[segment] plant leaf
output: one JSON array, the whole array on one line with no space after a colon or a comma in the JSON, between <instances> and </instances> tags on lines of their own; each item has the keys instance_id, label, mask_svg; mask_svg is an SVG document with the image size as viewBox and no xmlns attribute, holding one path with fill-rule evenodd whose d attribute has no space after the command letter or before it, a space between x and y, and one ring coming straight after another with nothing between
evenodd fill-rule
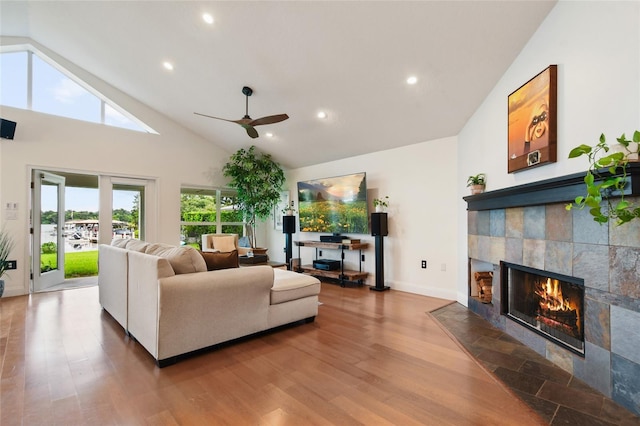
<instances>
[{"instance_id":1,"label":"plant leaf","mask_svg":"<svg viewBox=\"0 0 640 426\"><path fill-rule=\"evenodd\" d=\"M581 156L581 155L590 153L592 149L590 146L583 144L579 146L572 149L569 154L569 158L575 158Z\"/></svg>"}]
</instances>

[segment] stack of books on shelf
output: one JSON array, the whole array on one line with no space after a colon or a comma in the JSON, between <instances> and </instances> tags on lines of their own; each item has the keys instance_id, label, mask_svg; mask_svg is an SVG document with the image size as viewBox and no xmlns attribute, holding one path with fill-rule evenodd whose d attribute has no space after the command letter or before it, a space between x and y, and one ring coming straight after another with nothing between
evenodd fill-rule
<instances>
[{"instance_id":1,"label":"stack of books on shelf","mask_svg":"<svg viewBox=\"0 0 640 426\"><path fill-rule=\"evenodd\" d=\"M342 244L357 244L361 243L361 240L359 239L343 239L342 242Z\"/></svg>"}]
</instances>

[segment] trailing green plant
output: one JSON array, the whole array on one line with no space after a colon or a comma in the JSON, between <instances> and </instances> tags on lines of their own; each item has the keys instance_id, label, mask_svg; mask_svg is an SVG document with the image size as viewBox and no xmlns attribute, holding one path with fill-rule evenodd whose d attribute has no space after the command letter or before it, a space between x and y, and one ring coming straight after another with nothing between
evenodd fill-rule
<instances>
[{"instance_id":1,"label":"trailing green plant","mask_svg":"<svg viewBox=\"0 0 640 426\"><path fill-rule=\"evenodd\" d=\"M0 277L1 279L7 269L7 261L15 245L14 241L5 229L0 229Z\"/></svg>"},{"instance_id":2,"label":"trailing green plant","mask_svg":"<svg viewBox=\"0 0 640 426\"><path fill-rule=\"evenodd\" d=\"M230 157L229 161L223 168L223 175L231 179L229 185L237 191L236 208L243 212L246 225L247 234L252 248L256 248L255 233L256 219L267 219L272 213L275 206L280 202L280 191L285 181L284 173L280 165L273 160L270 154L257 153L254 145L247 150L240 149Z\"/></svg>"},{"instance_id":3,"label":"trailing green plant","mask_svg":"<svg viewBox=\"0 0 640 426\"><path fill-rule=\"evenodd\" d=\"M467 182L467 187L474 185L485 185L486 183L486 176L483 172L473 176L469 176Z\"/></svg>"},{"instance_id":4,"label":"trailing green plant","mask_svg":"<svg viewBox=\"0 0 640 426\"><path fill-rule=\"evenodd\" d=\"M375 198L373 199L373 203L374 207L380 206L386 208L387 208L389 204L389 196L384 196L386 197L379 198Z\"/></svg>"},{"instance_id":5,"label":"trailing green plant","mask_svg":"<svg viewBox=\"0 0 640 426\"><path fill-rule=\"evenodd\" d=\"M618 226L640 217L640 207L634 205L625 199L624 190L627 183L628 174L627 167L630 155L637 154L640 140L640 131L635 131L631 140L623 134L616 140L623 149L611 152L611 147L607 144L605 134L601 135L598 143L593 146L583 144L571 150L568 158L575 158L586 155L589 161L589 166L584 179L586 190L586 195L582 195L575 198L574 202L566 206L567 210L571 210L574 206L582 209L587 207L595 222L603 224L613 219Z\"/></svg>"}]
</instances>

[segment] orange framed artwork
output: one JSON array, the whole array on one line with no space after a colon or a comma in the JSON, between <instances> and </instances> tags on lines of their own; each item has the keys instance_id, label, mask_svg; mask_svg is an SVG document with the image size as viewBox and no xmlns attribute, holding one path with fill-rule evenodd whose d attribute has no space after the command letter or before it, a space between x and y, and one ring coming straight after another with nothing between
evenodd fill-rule
<instances>
[{"instance_id":1,"label":"orange framed artwork","mask_svg":"<svg viewBox=\"0 0 640 426\"><path fill-rule=\"evenodd\" d=\"M511 173L557 161L557 142L556 138L557 118L557 65L551 65L508 96L508 172Z\"/></svg>"}]
</instances>

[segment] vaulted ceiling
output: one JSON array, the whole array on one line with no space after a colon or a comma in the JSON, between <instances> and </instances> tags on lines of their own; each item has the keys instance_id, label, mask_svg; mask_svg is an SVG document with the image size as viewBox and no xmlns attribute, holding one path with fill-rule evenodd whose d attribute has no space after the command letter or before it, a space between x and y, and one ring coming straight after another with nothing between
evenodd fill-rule
<instances>
[{"instance_id":1,"label":"vaulted ceiling","mask_svg":"<svg viewBox=\"0 0 640 426\"><path fill-rule=\"evenodd\" d=\"M237 1L208 2L182 1L29 1L0 2L0 34L30 38L205 138L231 152L254 144L261 150L270 153L287 168L295 168L445 137L457 135L553 7L556 1ZM194 112L238 120L246 114L242 86L249 86L255 91L249 99L249 114L254 118L286 112L290 118L282 123L256 127L261 137L252 140L239 125L197 116ZM214 24L207 24L201 17L204 12L213 15ZM174 64L173 72L162 68L166 60ZM417 77L417 84L409 85L405 80L410 76ZM317 112L325 111L328 118L318 119Z\"/></svg>"}]
</instances>

